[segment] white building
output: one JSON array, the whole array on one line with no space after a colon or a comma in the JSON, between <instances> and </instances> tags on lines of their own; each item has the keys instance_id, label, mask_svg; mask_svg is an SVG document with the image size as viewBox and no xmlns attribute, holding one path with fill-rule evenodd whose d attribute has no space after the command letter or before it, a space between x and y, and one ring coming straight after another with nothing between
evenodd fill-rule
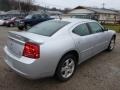
<instances>
[{"instance_id":1,"label":"white building","mask_svg":"<svg viewBox=\"0 0 120 90\"><path fill-rule=\"evenodd\" d=\"M120 20L119 16L120 18L120 15L117 11L103 8L95 8L87 7L79 6L75 8L69 12L68 13L66 16L72 17L83 18L88 18L97 20L101 22L113 23L117 21L119 18Z\"/></svg>"}]
</instances>

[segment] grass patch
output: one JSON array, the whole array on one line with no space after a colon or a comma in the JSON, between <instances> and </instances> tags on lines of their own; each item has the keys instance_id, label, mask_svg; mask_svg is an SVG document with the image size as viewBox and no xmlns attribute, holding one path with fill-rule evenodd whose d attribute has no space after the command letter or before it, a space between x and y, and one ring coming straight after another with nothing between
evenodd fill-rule
<instances>
[{"instance_id":1,"label":"grass patch","mask_svg":"<svg viewBox=\"0 0 120 90\"><path fill-rule=\"evenodd\" d=\"M120 33L120 24L104 24L103 26L106 28L113 30L117 31L116 32Z\"/></svg>"}]
</instances>

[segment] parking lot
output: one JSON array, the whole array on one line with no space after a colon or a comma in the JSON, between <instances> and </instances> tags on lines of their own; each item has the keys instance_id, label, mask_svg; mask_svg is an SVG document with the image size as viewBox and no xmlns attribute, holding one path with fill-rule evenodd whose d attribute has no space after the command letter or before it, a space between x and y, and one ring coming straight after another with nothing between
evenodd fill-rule
<instances>
[{"instance_id":1,"label":"parking lot","mask_svg":"<svg viewBox=\"0 0 120 90\"><path fill-rule=\"evenodd\" d=\"M15 28L0 27L0 90L120 90L120 34L117 34L116 46L114 50L115 51L109 52L105 51L99 54L83 63L78 67L76 72L74 76L68 81L63 83L61 83L57 81L53 78L49 78L37 80L29 80L21 77L12 71L4 62L3 57L4 57L3 48L5 44L7 39L7 35L8 31L14 30L18 30Z\"/></svg>"}]
</instances>

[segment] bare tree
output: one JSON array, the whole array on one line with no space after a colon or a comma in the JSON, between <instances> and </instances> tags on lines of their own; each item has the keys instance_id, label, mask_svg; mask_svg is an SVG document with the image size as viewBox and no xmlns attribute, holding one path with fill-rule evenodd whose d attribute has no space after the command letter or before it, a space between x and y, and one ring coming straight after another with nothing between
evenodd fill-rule
<instances>
[{"instance_id":1,"label":"bare tree","mask_svg":"<svg viewBox=\"0 0 120 90\"><path fill-rule=\"evenodd\" d=\"M0 10L1 10L7 11L12 8L10 8L9 0L0 0Z\"/></svg>"},{"instance_id":2,"label":"bare tree","mask_svg":"<svg viewBox=\"0 0 120 90\"><path fill-rule=\"evenodd\" d=\"M32 10L37 10L35 9L40 8L38 6L34 5L34 0L0 0L0 10L8 11L9 10L18 10L28 13Z\"/></svg>"}]
</instances>

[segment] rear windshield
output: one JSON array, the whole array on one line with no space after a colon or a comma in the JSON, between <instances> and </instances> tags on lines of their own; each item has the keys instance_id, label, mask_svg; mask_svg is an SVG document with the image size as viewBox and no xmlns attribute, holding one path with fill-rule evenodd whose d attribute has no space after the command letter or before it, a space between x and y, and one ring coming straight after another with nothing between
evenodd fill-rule
<instances>
[{"instance_id":1,"label":"rear windshield","mask_svg":"<svg viewBox=\"0 0 120 90\"><path fill-rule=\"evenodd\" d=\"M66 25L70 23L69 22L63 21L53 20L55 21L50 20L52 21L46 21L39 24L28 30L28 32L29 32L41 35L46 36L51 36L56 32L62 28Z\"/></svg>"}]
</instances>

